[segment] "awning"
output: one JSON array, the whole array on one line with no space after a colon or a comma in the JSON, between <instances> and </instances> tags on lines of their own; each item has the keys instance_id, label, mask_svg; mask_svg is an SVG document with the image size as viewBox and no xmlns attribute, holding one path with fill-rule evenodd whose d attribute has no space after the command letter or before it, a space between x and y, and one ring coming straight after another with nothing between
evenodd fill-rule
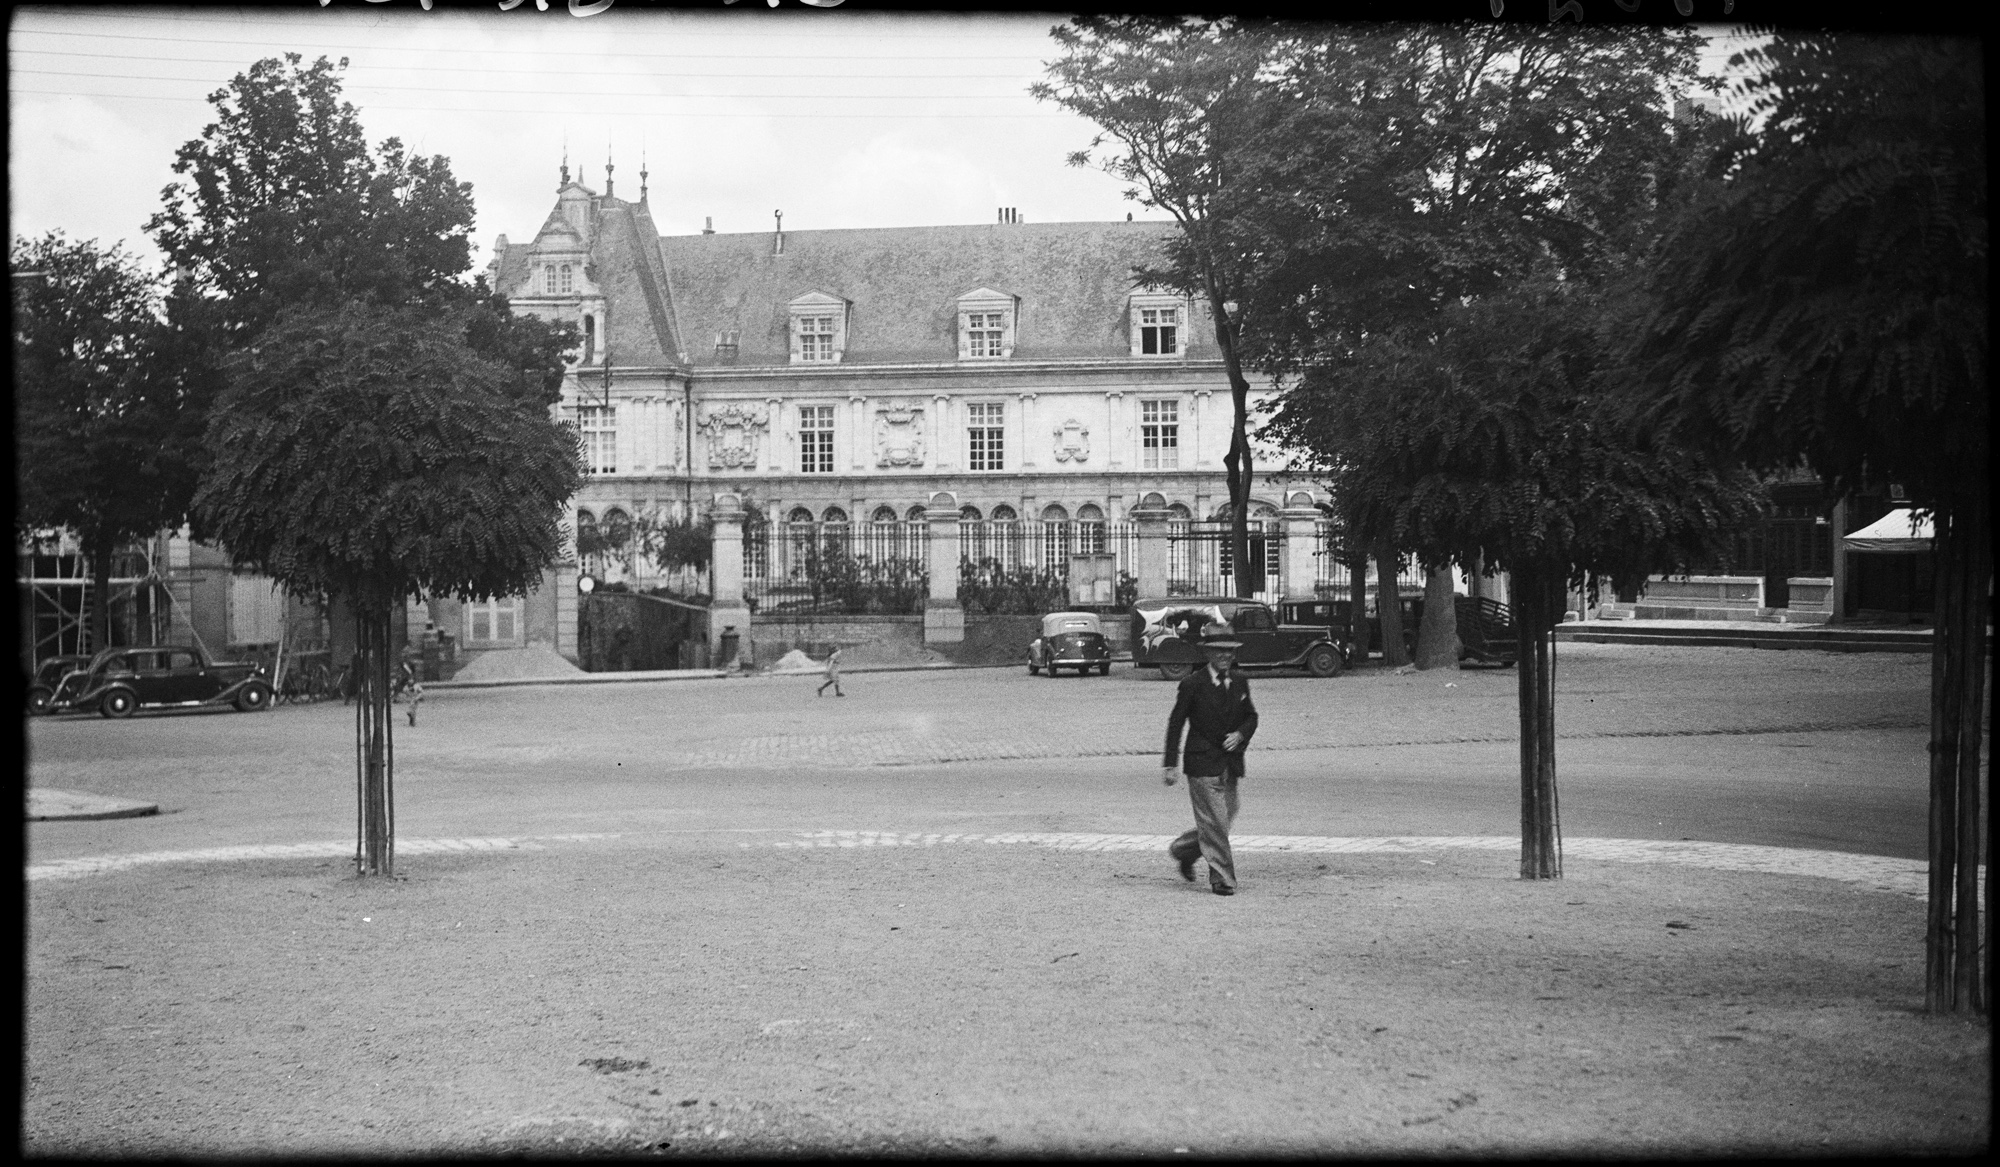
<instances>
[{"instance_id":1,"label":"awning","mask_svg":"<svg viewBox=\"0 0 2000 1167\"><path fill-rule=\"evenodd\" d=\"M1844 548L1851 551L1881 553L1926 553L1933 549L1933 528L1931 520L1927 517L1916 520L1913 525L1911 508L1896 508L1873 523L1844 537L1841 541Z\"/></svg>"}]
</instances>

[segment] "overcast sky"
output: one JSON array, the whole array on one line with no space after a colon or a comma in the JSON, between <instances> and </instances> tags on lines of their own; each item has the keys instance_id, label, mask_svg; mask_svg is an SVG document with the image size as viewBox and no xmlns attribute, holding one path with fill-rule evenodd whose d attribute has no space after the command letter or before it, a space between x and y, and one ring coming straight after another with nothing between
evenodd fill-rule
<instances>
[{"instance_id":1,"label":"overcast sky","mask_svg":"<svg viewBox=\"0 0 2000 1167\"><path fill-rule=\"evenodd\" d=\"M475 267L484 267L496 235L529 240L551 208L566 144L572 174L602 192L607 154L615 161L616 194L636 199L644 157L655 223L667 234L698 232L710 216L719 232L770 230L777 209L794 230L993 222L997 207L1016 207L1027 222L1161 218L1122 199L1123 184L1063 160L1089 142L1093 126L1025 93L1054 53L1050 15L901 15L745 3L697 13L627 5L578 19L558 0L544 13L534 8L421 11L415 3L335 4L289 10L212 5L144 8L16 7L9 26L11 236L61 229L74 238L124 241L131 252L156 260L142 224L158 207L176 150L208 124L208 95L259 58L289 52L350 59L344 85L372 144L394 135L419 153L447 155L458 179L471 182L477 210ZM1714 41L1713 65L1741 42Z\"/></svg>"}]
</instances>

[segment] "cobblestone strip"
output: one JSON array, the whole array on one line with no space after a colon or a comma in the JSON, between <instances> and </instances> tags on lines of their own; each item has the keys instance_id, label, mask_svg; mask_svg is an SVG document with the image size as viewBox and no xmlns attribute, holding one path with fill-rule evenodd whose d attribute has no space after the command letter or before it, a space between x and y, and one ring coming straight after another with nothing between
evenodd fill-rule
<instances>
[{"instance_id":1,"label":"cobblestone strip","mask_svg":"<svg viewBox=\"0 0 2000 1167\"><path fill-rule=\"evenodd\" d=\"M1146 756L1159 753L1159 742L1081 742L1060 735L1025 738L969 738L887 732L848 734L747 737L722 745L699 746L675 757L662 757L659 764L672 769L784 769L803 764L837 767L905 766L1016 759ZM1558 732L1561 741L1604 739L1811 733L1923 728L1929 723L1904 717L1866 721L1814 721L1779 725L1690 729L1650 728L1643 730ZM1387 748L1516 742L1519 736L1510 730L1487 733L1307 742L1258 743L1259 751L1288 752L1340 748Z\"/></svg>"},{"instance_id":2,"label":"cobblestone strip","mask_svg":"<svg viewBox=\"0 0 2000 1167\"><path fill-rule=\"evenodd\" d=\"M1828 878L1866 889L1924 898L1927 893L1927 866L1924 861L1838 852L1710 842L1577 838L1563 841L1565 858L1627 863L1671 863L1715 869ZM813 831L771 844L738 843L744 849L760 846L809 848L927 847L950 843L1039 846L1068 851L1163 851L1174 836L1014 832L989 835L952 835L859 831ZM1521 840L1511 836L1338 837L1246 835L1231 840L1234 850L1246 852L1423 854L1459 849L1510 852L1518 850Z\"/></svg>"},{"instance_id":3,"label":"cobblestone strip","mask_svg":"<svg viewBox=\"0 0 2000 1167\"><path fill-rule=\"evenodd\" d=\"M140 866L174 863L199 863L278 858L351 858L356 850L353 841L323 841L292 844L241 845L180 851L162 851L120 855L80 857L29 865L26 874L29 881L70 879ZM541 850L544 842L595 841L616 838L615 834L572 834L529 837L413 838L396 840L396 852L404 854L514 850Z\"/></svg>"}]
</instances>

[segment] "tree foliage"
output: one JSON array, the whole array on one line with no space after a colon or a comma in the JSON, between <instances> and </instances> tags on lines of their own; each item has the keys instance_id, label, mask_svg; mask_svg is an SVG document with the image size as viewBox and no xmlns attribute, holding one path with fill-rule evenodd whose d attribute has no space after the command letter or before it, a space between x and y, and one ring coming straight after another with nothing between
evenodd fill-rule
<instances>
[{"instance_id":1,"label":"tree foliage","mask_svg":"<svg viewBox=\"0 0 2000 1167\"><path fill-rule=\"evenodd\" d=\"M16 237L13 246L15 440L17 496L16 535L46 527L74 530L93 575L92 643L107 644L110 556L123 545L184 521L205 460L200 438L214 381L211 355L199 341L164 323L157 283L115 245L107 249L54 232L34 241Z\"/></svg>"},{"instance_id":2,"label":"tree foliage","mask_svg":"<svg viewBox=\"0 0 2000 1167\"><path fill-rule=\"evenodd\" d=\"M341 72L348 62L319 59L309 66L295 53L259 61L208 97L217 119L178 151L173 170L184 178L163 189L163 207L146 225L170 260L201 292L222 298L231 335L255 334L287 307L303 304L334 306L351 299L383 305L456 300L466 293L458 277L471 266L472 195L470 185L456 181L444 156L417 157L392 137L370 152L355 107L341 97Z\"/></svg>"},{"instance_id":3,"label":"tree foliage","mask_svg":"<svg viewBox=\"0 0 2000 1167\"><path fill-rule=\"evenodd\" d=\"M1715 159L1716 180L1665 239L1651 283L1652 312L1633 333L1648 421L1681 440L1731 450L1762 468L1792 466L1801 456L1837 493L1893 479L1924 505L1942 505L1987 485L1987 216L1982 62L1975 42L1780 33L1764 48L1739 57L1760 72L1744 85L1756 102Z\"/></svg>"},{"instance_id":4,"label":"tree foliage","mask_svg":"<svg viewBox=\"0 0 2000 1167\"><path fill-rule=\"evenodd\" d=\"M328 591L366 605L385 605L417 592L474 599L530 591L562 549L561 510L581 481L580 451L572 428L552 422L540 400L519 398L516 371L472 349L432 311L353 305L332 312L305 310L280 318L254 346L229 358L229 386L219 401L207 438L216 462L195 500L210 529L239 563L254 564L298 593Z\"/></svg>"}]
</instances>

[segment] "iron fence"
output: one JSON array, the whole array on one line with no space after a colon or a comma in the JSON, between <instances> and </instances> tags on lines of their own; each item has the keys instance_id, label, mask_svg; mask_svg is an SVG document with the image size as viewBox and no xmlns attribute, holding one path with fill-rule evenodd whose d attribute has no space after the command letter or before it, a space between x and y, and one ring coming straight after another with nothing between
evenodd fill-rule
<instances>
[{"instance_id":1,"label":"iron fence","mask_svg":"<svg viewBox=\"0 0 2000 1167\"><path fill-rule=\"evenodd\" d=\"M928 591L929 525L921 521L850 523L800 522L745 529L743 559L745 603L754 611L835 614L904 614L920 612Z\"/></svg>"},{"instance_id":2,"label":"iron fence","mask_svg":"<svg viewBox=\"0 0 2000 1167\"><path fill-rule=\"evenodd\" d=\"M1231 524L1225 521L1179 521L1168 523L1167 588L1169 595L1233 595L1237 593ZM1282 590L1286 552L1283 523L1279 520L1250 519L1247 526L1250 560L1254 566L1249 594L1268 601L1275 600Z\"/></svg>"}]
</instances>

